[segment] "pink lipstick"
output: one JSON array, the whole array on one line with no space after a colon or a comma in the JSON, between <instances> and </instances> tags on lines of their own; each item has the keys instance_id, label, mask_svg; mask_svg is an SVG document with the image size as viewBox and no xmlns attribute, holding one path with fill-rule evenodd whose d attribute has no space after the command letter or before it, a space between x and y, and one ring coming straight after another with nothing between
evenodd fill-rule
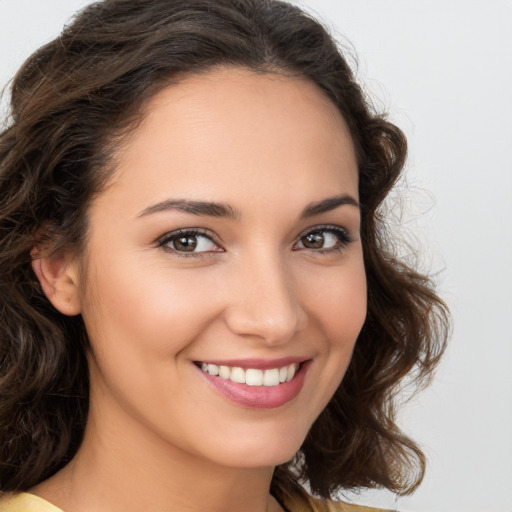
<instances>
[{"instance_id":1,"label":"pink lipstick","mask_svg":"<svg viewBox=\"0 0 512 512\"><path fill-rule=\"evenodd\" d=\"M223 360L210 360L206 362L194 362L204 379L218 392L232 402L242 407L266 409L280 407L294 399L300 392L304 384L306 374L312 360L296 357L290 357L272 360L255 359Z\"/></svg>"}]
</instances>

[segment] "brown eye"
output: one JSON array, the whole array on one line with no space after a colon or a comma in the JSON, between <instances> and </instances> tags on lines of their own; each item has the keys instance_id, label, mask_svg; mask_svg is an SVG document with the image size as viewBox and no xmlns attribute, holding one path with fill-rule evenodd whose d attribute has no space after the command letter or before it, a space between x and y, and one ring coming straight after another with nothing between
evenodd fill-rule
<instances>
[{"instance_id":1,"label":"brown eye","mask_svg":"<svg viewBox=\"0 0 512 512\"><path fill-rule=\"evenodd\" d=\"M159 246L171 252L180 253L187 253L191 255L209 252L218 252L222 250L208 235L194 231L183 231L185 230L171 233L163 238L159 243Z\"/></svg>"},{"instance_id":2,"label":"brown eye","mask_svg":"<svg viewBox=\"0 0 512 512\"><path fill-rule=\"evenodd\" d=\"M295 248L300 249L316 250L319 252L325 252L333 250L339 250L346 246L351 240L350 236L346 230L340 227L332 226L321 229L316 229L305 234L300 238Z\"/></svg>"},{"instance_id":3,"label":"brown eye","mask_svg":"<svg viewBox=\"0 0 512 512\"><path fill-rule=\"evenodd\" d=\"M325 238L322 232L312 232L301 238L302 245L306 248L316 249L323 248L325 242Z\"/></svg>"},{"instance_id":4,"label":"brown eye","mask_svg":"<svg viewBox=\"0 0 512 512\"><path fill-rule=\"evenodd\" d=\"M171 241L171 242L175 250L186 252L193 252L196 248L198 244L197 236L180 236Z\"/></svg>"}]
</instances>

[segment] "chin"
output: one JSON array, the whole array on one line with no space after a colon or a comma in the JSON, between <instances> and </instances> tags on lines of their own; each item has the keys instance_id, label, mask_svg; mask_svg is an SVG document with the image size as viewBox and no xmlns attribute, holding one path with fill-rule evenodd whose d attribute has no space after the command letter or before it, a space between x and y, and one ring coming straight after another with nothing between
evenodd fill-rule
<instances>
[{"instance_id":1,"label":"chin","mask_svg":"<svg viewBox=\"0 0 512 512\"><path fill-rule=\"evenodd\" d=\"M277 427L273 434L266 434L263 428L260 433L256 433L251 429L243 433L228 435L222 439L210 444L209 455L210 460L215 460L225 466L244 468L273 467L285 463L294 457L304 441L307 431L282 433Z\"/></svg>"},{"instance_id":2,"label":"chin","mask_svg":"<svg viewBox=\"0 0 512 512\"><path fill-rule=\"evenodd\" d=\"M297 449L279 450L280 451L263 449L255 451L248 451L244 453L233 454L222 459L223 465L230 467L253 469L254 468L274 467L287 462L295 456L301 445L294 447Z\"/></svg>"}]
</instances>

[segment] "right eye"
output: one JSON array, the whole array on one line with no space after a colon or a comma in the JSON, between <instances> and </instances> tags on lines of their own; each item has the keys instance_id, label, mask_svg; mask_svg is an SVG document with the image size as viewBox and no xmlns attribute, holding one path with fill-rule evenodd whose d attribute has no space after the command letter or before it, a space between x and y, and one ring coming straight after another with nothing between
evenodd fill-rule
<instances>
[{"instance_id":1,"label":"right eye","mask_svg":"<svg viewBox=\"0 0 512 512\"><path fill-rule=\"evenodd\" d=\"M179 231L167 234L160 240L158 246L176 253L181 253L180 256L193 255L199 255L200 253L213 252L219 252L223 250L207 235L196 230L179 230Z\"/></svg>"}]
</instances>

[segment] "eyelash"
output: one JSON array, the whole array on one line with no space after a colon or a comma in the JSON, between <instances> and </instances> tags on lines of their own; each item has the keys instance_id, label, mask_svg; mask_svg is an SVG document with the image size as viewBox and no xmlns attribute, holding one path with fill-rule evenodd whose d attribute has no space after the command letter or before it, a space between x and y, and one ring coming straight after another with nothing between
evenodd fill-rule
<instances>
[{"instance_id":1,"label":"eyelash","mask_svg":"<svg viewBox=\"0 0 512 512\"><path fill-rule=\"evenodd\" d=\"M209 240L222 249L221 245L218 243L210 232L206 230L196 229L181 229L167 234L158 240L157 246L170 253L179 257L183 257L187 258L194 257L202 257L204 254L212 251L190 252L180 251L166 245L182 237L201 237ZM224 252L224 250L220 251L213 251L215 252Z\"/></svg>"},{"instance_id":2,"label":"eyelash","mask_svg":"<svg viewBox=\"0 0 512 512\"><path fill-rule=\"evenodd\" d=\"M348 246L353 240L349 232L345 229L339 226L327 225L321 225L309 229L301 234L299 237L299 242L309 235L312 235L318 233L329 233L333 235L337 238L336 246L331 248L327 248L309 249L316 253L325 254L337 252L340 252Z\"/></svg>"},{"instance_id":3,"label":"eyelash","mask_svg":"<svg viewBox=\"0 0 512 512\"><path fill-rule=\"evenodd\" d=\"M168 252L179 257L191 258L189 257L201 257L208 253L215 252L224 252L222 246L216 241L214 236L208 230L194 229L182 229L166 234L157 241L157 246ZM309 229L301 234L294 245L294 250L310 250L316 253L325 254L339 252L346 248L349 243L352 242L352 238L348 231L342 227L330 225L321 225ZM166 245L175 241L181 237L199 237L208 239L222 250L217 251L208 251L192 252L180 251ZM318 234L329 233L334 235L337 239L336 246L331 248L320 248L316 249L305 247L295 248L296 245L309 235Z\"/></svg>"}]
</instances>

